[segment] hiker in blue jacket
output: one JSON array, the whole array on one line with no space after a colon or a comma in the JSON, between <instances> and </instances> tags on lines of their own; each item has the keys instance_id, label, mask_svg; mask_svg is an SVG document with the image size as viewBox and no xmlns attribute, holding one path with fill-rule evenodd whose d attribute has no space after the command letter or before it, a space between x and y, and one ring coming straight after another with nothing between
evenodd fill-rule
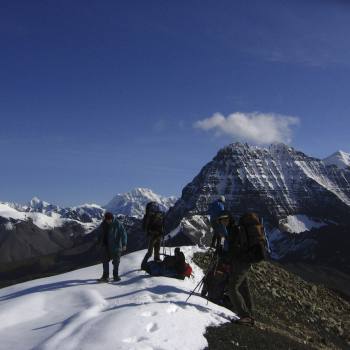
<instances>
[{"instance_id":1,"label":"hiker in blue jacket","mask_svg":"<svg viewBox=\"0 0 350 350\"><path fill-rule=\"evenodd\" d=\"M211 247L214 248L219 249L221 246L221 239L224 235L225 229L222 224L218 220L218 219L225 211L225 198L224 196L220 196L220 197L210 204L209 208L208 213L210 217L210 222L213 229L213 236L211 244Z\"/></svg>"},{"instance_id":2,"label":"hiker in blue jacket","mask_svg":"<svg viewBox=\"0 0 350 350\"><path fill-rule=\"evenodd\" d=\"M109 263L112 259L113 267L113 277L114 281L120 281L119 270L120 259L122 252L126 251L127 241L127 233L122 224L112 213L106 212L104 216L104 220L101 224L98 238L98 242L101 248L101 258L103 266L103 274L99 281L102 282L107 282L109 279Z\"/></svg>"}]
</instances>

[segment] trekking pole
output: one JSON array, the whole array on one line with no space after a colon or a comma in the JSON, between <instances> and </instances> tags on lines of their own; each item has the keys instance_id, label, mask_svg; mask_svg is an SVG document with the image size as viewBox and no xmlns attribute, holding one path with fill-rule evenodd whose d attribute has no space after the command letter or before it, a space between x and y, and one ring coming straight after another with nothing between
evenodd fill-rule
<instances>
[{"instance_id":1,"label":"trekking pole","mask_svg":"<svg viewBox=\"0 0 350 350\"><path fill-rule=\"evenodd\" d=\"M271 253L271 251L269 241L265 230L264 221L263 217L261 217L261 223L263 230L263 232L264 234L267 247L267 250L270 255Z\"/></svg>"},{"instance_id":2,"label":"trekking pole","mask_svg":"<svg viewBox=\"0 0 350 350\"><path fill-rule=\"evenodd\" d=\"M197 289L199 287L204 283L204 278L205 280L206 275L205 275L196 286L191 292L187 298L185 302L187 302Z\"/></svg>"},{"instance_id":3,"label":"trekking pole","mask_svg":"<svg viewBox=\"0 0 350 350\"><path fill-rule=\"evenodd\" d=\"M212 269L212 267L214 260L217 256L215 255L218 255L214 253L214 254L210 261L209 266L205 274L198 284L196 286L191 292L187 298L185 302L187 302L197 289L198 288L203 284L205 279L209 273Z\"/></svg>"}]
</instances>

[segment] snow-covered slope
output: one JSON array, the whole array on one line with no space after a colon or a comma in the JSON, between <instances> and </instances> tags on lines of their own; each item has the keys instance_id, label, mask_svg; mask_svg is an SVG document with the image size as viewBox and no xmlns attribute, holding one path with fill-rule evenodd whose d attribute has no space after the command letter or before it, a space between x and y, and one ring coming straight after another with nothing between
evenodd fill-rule
<instances>
[{"instance_id":1,"label":"snow-covered slope","mask_svg":"<svg viewBox=\"0 0 350 350\"><path fill-rule=\"evenodd\" d=\"M344 169L350 167L350 154L342 151L341 150L336 152L330 156L324 159L323 162L327 165L334 165L341 169Z\"/></svg>"},{"instance_id":2,"label":"snow-covered slope","mask_svg":"<svg viewBox=\"0 0 350 350\"><path fill-rule=\"evenodd\" d=\"M153 201L159 203L160 207L166 212L176 201L176 197L165 197L155 194L152 190L144 188L136 188L130 192L122 194L117 194L108 204L104 206L105 209L116 214L120 214L137 217L139 218L143 217L147 203Z\"/></svg>"},{"instance_id":3,"label":"snow-covered slope","mask_svg":"<svg viewBox=\"0 0 350 350\"><path fill-rule=\"evenodd\" d=\"M121 271L122 281L116 284L97 284L95 279L101 275L101 266L95 266L52 277L27 282L0 290L0 330L1 348L21 350L32 349L41 350L112 349L124 350L139 349L200 350L208 345L203 335L207 326L227 322L228 318L235 316L230 311L211 303L200 297L195 295L186 303L185 301L188 295L202 277L202 271L193 264L195 278L184 281L162 277L151 277L138 269L145 252L140 251L123 257L121 263ZM185 255L191 256L195 248L184 248Z\"/></svg>"},{"instance_id":4,"label":"snow-covered slope","mask_svg":"<svg viewBox=\"0 0 350 350\"><path fill-rule=\"evenodd\" d=\"M280 228L287 232L294 233L301 233L307 231L309 231L314 228L319 228L327 225L328 224L322 221L315 221L304 215L288 215L287 218L280 221Z\"/></svg>"}]
</instances>

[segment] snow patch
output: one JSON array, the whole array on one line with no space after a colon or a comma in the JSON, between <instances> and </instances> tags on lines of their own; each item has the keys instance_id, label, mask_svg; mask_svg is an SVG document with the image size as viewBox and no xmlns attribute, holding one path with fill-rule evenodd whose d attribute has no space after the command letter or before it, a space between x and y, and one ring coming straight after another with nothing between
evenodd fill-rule
<instances>
[{"instance_id":1,"label":"snow patch","mask_svg":"<svg viewBox=\"0 0 350 350\"><path fill-rule=\"evenodd\" d=\"M15 226L14 225L10 220L9 222L5 223L5 230L10 231L12 231L13 230Z\"/></svg>"},{"instance_id":2,"label":"snow patch","mask_svg":"<svg viewBox=\"0 0 350 350\"><path fill-rule=\"evenodd\" d=\"M309 231L314 228L319 228L327 225L328 224L322 221L316 221L312 219L305 215L288 215L287 218L280 220L280 228L287 232L293 233L297 233L298 234L302 232Z\"/></svg>"}]
</instances>

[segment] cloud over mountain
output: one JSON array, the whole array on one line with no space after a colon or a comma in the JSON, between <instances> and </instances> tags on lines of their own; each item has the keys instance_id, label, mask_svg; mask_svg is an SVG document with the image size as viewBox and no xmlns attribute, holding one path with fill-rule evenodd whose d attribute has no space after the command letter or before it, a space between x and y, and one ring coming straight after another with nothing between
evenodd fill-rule
<instances>
[{"instance_id":1,"label":"cloud over mountain","mask_svg":"<svg viewBox=\"0 0 350 350\"><path fill-rule=\"evenodd\" d=\"M271 113L260 113L256 112L250 113L235 112L226 117L220 113L216 113L209 118L197 121L194 125L195 128L207 131L213 130L218 135L228 135L237 140L256 143L257 144L267 144L277 142L282 142L287 143L291 142L292 136L292 127L299 124L299 118L291 116L287 116Z\"/></svg>"}]
</instances>

